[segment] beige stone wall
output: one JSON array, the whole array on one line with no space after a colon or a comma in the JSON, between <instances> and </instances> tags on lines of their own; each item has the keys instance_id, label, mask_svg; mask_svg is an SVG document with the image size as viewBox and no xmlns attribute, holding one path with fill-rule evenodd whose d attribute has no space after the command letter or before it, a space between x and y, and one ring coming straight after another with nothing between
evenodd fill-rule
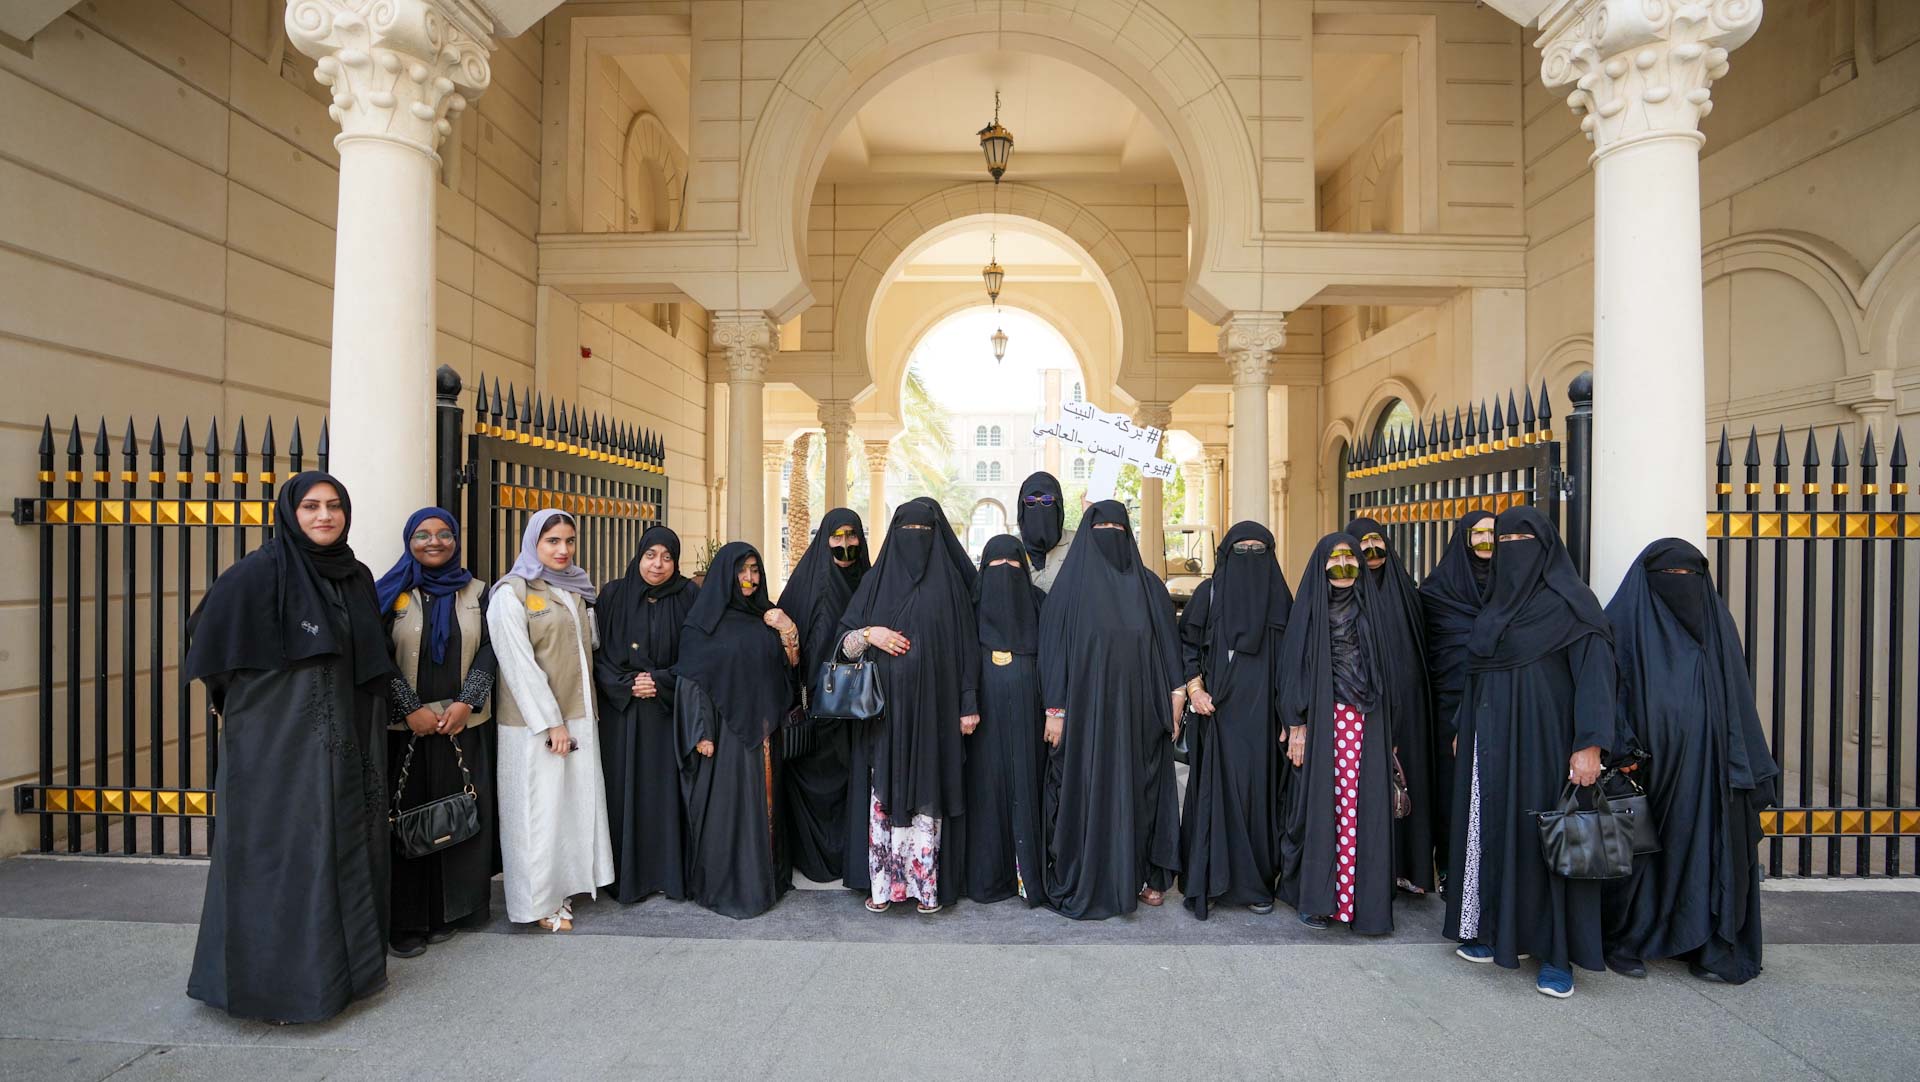
<instances>
[{"instance_id":1,"label":"beige stone wall","mask_svg":"<svg viewBox=\"0 0 1920 1082\"><path fill-rule=\"evenodd\" d=\"M1920 47L1920 7L1891 0L1867 3L1869 28L1851 80L1823 82L1838 35L1834 5L1816 0L1770 0L1757 36L1731 56L1731 72L1714 86L1701 167L1709 438L1725 423L1737 431L1874 421L1880 433L1896 417L1911 425L1920 411L1920 329L1909 315L1920 300ZM1526 53L1528 291L1526 365L1535 382L1545 377L1557 394L1574 371L1591 365L1593 270L1591 150L1561 99L1539 86L1537 51Z\"/></svg>"}]
</instances>

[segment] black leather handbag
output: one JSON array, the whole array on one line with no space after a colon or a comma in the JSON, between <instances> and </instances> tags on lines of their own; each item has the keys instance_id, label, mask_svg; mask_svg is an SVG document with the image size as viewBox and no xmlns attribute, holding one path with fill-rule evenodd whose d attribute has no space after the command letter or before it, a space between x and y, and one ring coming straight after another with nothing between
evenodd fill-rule
<instances>
[{"instance_id":1,"label":"black leather handbag","mask_svg":"<svg viewBox=\"0 0 1920 1082\"><path fill-rule=\"evenodd\" d=\"M1632 872L1633 852L1630 822L1616 814L1604 791L1597 786L1591 788L1594 795L1594 808L1581 809L1578 789L1569 781L1556 810L1535 813L1540 831L1544 857L1549 868L1564 879L1601 880L1625 877Z\"/></svg>"},{"instance_id":2,"label":"black leather handbag","mask_svg":"<svg viewBox=\"0 0 1920 1082\"><path fill-rule=\"evenodd\" d=\"M405 790L411 760L420 735L413 734L400 771L389 818L392 843L401 857L417 860L475 837L479 833L478 795L458 742L452 735L446 736L453 744L463 783L462 791L403 810L400 805Z\"/></svg>"},{"instance_id":3,"label":"black leather handbag","mask_svg":"<svg viewBox=\"0 0 1920 1082\"><path fill-rule=\"evenodd\" d=\"M885 699L879 683L877 668L865 660L843 663L830 660L822 664L813 688L810 703L810 715L815 718L851 721L870 721L881 717L885 708Z\"/></svg>"},{"instance_id":4,"label":"black leather handbag","mask_svg":"<svg viewBox=\"0 0 1920 1082\"><path fill-rule=\"evenodd\" d=\"M1600 785L1616 815L1628 820L1634 855L1645 855L1659 852L1662 847L1659 835L1659 826L1652 813L1648 795L1633 777L1616 769L1609 769L1601 778Z\"/></svg>"},{"instance_id":5,"label":"black leather handbag","mask_svg":"<svg viewBox=\"0 0 1920 1082\"><path fill-rule=\"evenodd\" d=\"M1198 714L1189 707L1183 710L1180 734L1177 740L1173 741L1173 759L1175 763L1190 765L1191 736L1194 726L1200 722L1203 716Z\"/></svg>"}]
</instances>

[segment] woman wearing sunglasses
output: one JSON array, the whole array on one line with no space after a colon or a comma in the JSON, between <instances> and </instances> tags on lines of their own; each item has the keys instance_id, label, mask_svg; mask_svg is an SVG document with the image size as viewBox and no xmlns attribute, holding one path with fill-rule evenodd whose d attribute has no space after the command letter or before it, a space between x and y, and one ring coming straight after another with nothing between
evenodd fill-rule
<instances>
[{"instance_id":1,"label":"woman wearing sunglasses","mask_svg":"<svg viewBox=\"0 0 1920 1082\"><path fill-rule=\"evenodd\" d=\"M1060 482L1052 474L1042 471L1031 475L1021 484L1018 517L1019 531L1031 571L1031 584L1045 595L1064 563L1075 536L1074 531L1064 530L1065 506Z\"/></svg>"}]
</instances>

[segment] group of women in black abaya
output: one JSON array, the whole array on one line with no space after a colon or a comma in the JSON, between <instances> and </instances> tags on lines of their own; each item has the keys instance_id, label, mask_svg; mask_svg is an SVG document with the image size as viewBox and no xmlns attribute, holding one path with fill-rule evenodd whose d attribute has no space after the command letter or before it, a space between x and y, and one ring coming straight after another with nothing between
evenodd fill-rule
<instances>
[{"instance_id":1,"label":"group of women in black abaya","mask_svg":"<svg viewBox=\"0 0 1920 1082\"><path fill-rule=\"evenodd\" d=\"M868 911L1017 899L1078 919L1103 919L1158 905L1175 885L1197 919L1229 906L1266 914L1284 900L1307 927L1390 933L1395 893L1445 893L1445 930L1463 959L1509 967L1538 958L1542 993L1570 996L1573 965L1644 977L1648 960L1681 958L1702 978L1740 983L1760 972L1757 825L1778 774L1761 734L1736 634L1696 548L1670 538L1649 545L1603 611L1546 519L1527 507L1465 515L1434 570L1417 587L1376 521L1361 518L1318 542L1293 592L1265 527L1242 521L1219 541L1214 572L1177 617L1164 585L1140 557L1124 505L1091 503L1068 533L1058 483L1042 473L1022 484L1021 535L992 538L974 565L936 502L915 498L894 511L876 560L861 518L845 508L827 513L775 606L757 550L739 541L719 548L700 586L681 573L679 537L662 526L645 532L624 576L597 589L579 566L573 518L551 509L532 516L511 572L489 585L462 568L459 523L449 510L424 507L406 522L402 558L377 581L347 545L352 502L334 477L306 472L280 488L272 539L217 579L191 623L186 666L221 715L220 816L189 995L247 1018L318 1021L385 985L388 954L406 958L492 917L492 877L502 873L508 919L558 932L572 929L574 898L607 888L623 904L662 894L741 919L766 912L801 877L858 891ZM1623 880L1577 882L1549 872L1533 818L1610 765L1629 768L1649 794L1661 841ZM463 793L479 813L470 837L410 858L389 846L389 821L404 810ZM810 718L809 686L829 663L867 670L887 705L868 722Z\"/></svg>"}]
</instances>

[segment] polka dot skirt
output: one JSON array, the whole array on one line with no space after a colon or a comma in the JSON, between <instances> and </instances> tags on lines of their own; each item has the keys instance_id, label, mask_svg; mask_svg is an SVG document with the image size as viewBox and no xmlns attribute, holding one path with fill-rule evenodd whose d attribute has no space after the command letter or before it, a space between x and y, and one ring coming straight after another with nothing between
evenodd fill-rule
<instances>
[{"instance_id":1,"label":"polka dot skirt","mask_svg":"<svg viewBox=\"0 0 1920 1082\"><path fill-rule=\"evenodd\" d=\"M1341 922L1352 923L1357 869L1357 827L1359 776L1365 720L1363 716L1346 704L1335 702L1334 762L1337 823L1336 850L1338 863L1337 906L1333 917Z\"/></svg>"}]
</instances>

